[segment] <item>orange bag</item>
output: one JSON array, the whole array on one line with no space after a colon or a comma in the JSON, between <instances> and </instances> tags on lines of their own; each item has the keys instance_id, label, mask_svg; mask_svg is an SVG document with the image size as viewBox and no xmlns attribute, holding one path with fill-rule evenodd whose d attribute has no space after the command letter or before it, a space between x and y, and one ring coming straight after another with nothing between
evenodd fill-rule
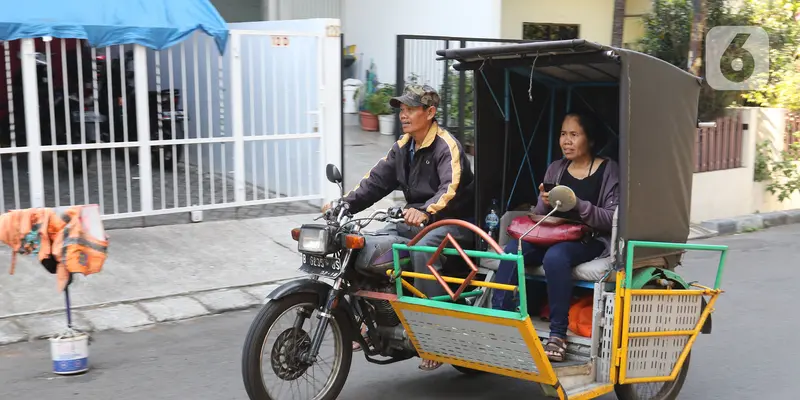
<instances>
[{"instance_id":1,"label":"orange bag","mask_svg":"<svg viewBox=\"0 0 800 400\"><path fill-rule=\"evenodd\" d=\"M591 337L592 331L592 320L593 298L592 294L572 300L568 315L569 322L568 329L577 335L585 337ZM547 305L542 308L541 317L544 319L549 319L549 305Z\"/></svg>"},{"instance_id":2,"label":"orange bag","mask_svg":"<svg viewBox=\"0 0 800 400\"><path fill-rule=\"evenodd\" d=\"M592 331L592 316L593 296L587 296L580 299L571 306L569 312L569 329L578 335L585 337L591 337Z\"/></svg>"}]
</instances>

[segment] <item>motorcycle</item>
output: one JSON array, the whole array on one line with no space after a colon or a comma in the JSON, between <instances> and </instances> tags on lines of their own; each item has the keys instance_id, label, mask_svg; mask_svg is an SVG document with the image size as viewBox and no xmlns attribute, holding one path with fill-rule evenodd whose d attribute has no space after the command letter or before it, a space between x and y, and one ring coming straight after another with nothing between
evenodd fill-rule
<instances>
[{"instance_id":1,"label":"motorcycle","mask_svg":"<svg viewBox=\"0 0 800 400\"><path fill-rule=\"evenodd\" d=\"M170 170L180 161L183 151L183 145L172 145L157 145L160 140L184 139L183 121L185 117L184 111L181 106L181 90L173 88L159 91L149 91L150 140L154 141L151 145L151 155L153 166L159 166L162 150L166 170ZM114 142L125 142L124 125L127 121L127 141L132 142L138 141L133 58L133 51L127 51L122 59L118 58L113 60L111 68L112 72L112 94L115 101L110 112L107 102L100 102L99 113L105 117L101 129L100 138L106 142L111 142L110 123L108 116L113 111L114 129ZM106 79L102 79L100 87L100 98L107 98L109 88ZM120 75L120 62L124 62L125 82L125 91L123 99L122 82ZM98 70L106 71L105 63L109 61L99 56L96 60ZM134 163L138 158L136 152L131 155ZM172 131L172 123L174 119L175 132ZM161 128L161 135L159 135L159 124Z\"/></svg>"},{"instance_id":2,"label":"motorcycle","mask_svg":"<svg viewBox=\"0 0 800 400\"><path fill-rule=\"evenodd\" d=\"M309 371L316 378L320 376L314 369L326 363L320 355L321 350L332 348L334 352L330 365L331 371L323 388L312 398L316 400L335 399L344 386L351 364L354 340L359 344L368 362L383 365L410 359L418 355L390 301L396 291L394 279L385 272L393 267L393 243L409 243L407 239L390 235L370 234L370 245L365 247L366 240L361 230L374 221L393 223L403 223L402 208L396 207L375 211L367 218L353 218L347 202L340 199L334 202L329 210L314 220L324 219L324 223L304 225L291 231L301 256L301 270L310 275L284 284L268 295L269 301L259 312L249 329L243 349L242 369L244 384L250 399L266 400L276 398L278 394L266 387L262 377L265 372L272 372L282 381L295 381ZM338 168L329 164L326 170L327 179L341 187L342 176ZM462 270L461 257L453 257L444 262L444 271ZM287 315L295 317L289 327L282 330L276 327L279 319ZM398 258L401 264L410 262L410 252L400 250ZM333 346L322 346L325 333L333 333ZM304 329L306 320L311 321L313 312L317 311L317 325ZM471 373L469 368L456 367L460 372ZM333 279L332 286L320 278ZM266 368L262 368L262 360L269 360ZM270 339L272 333L277 333L277 338ZM361 333L361 326L366 326L365 333ZM387 359L377 359L373 356L381 356Z\"/></svg>"},{"instance_id":3,"label":"motorcycle","mask_svg":"<svg viewBox=\"0 0 800 400\"><path fill-rule=\"evenodd\" d=\"M51 109L46 56L40 52L35 53L39 107L40 140L42 146L74 144L80 144L82 139L81 133L80 110L91 115L92 109L82 107L77 93L70 93L65 97L62 86L54 82L52 86L53 98L52 108L54 112L52 120L54 124L51 129ZM23 94L22 71L18 70L14 75L12 81L14 129L15 136L14 143L16 147L27 147L27 138L25 112L25 103ZM69 164L70 160L74 172L81 173L83 169L82 153L86 154L87 165L91 163L94 153L87 151L74 150L55 152L57 159ZM5 147L11 147L11 112L7 108L0 119L0 146ZM86 143L91 143L95 141L93 130L87 129L84 134ZM71 117L67 119L64 104L65 99L69 102L68 106L71 111ZM20 157L25 160L28 153L19 153L12 156ZM69 52L67 56L68 60L74 60L74 53ZM44 156L43 161L55 161L50 158ZM51 134L55 130L55 144ZM67 135L67 129L68 124L70 129ZM75 88L70 84L70 90ZM56 76L53 81L58 81ZM71 141L67 141L68 135ZM9 161L4 159L4 163Z\"/></svg>"}]
</instances>

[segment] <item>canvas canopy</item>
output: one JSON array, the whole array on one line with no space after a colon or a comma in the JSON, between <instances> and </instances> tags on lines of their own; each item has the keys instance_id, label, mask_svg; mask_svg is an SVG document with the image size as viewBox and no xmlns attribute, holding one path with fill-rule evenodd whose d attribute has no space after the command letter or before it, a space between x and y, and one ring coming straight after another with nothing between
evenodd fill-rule
<instances>
[{"instance_id":1,"label":"canvas canopy","mask_svg":"<svg viewBox=\"0 0 800 400\"><path fill-rule=\"evenodd\" d=\"M440 59L456 60L454 69L474 71L475 97L475 131L476 215L479 221L493 198L501 198L502 206L513 209L535 204L540 183L548 164L561 156L557 137L565 113L578 107L590 110L602 120L608 138L601 154L617 159L620 166L619 246L627 240L640 240L685 243L688 237L699 95L702 83L699 78L661 60L635 51L605 46L583 40L564 40L471 48L439 50ZM635 258L665 255L673 251L643 249L636 252Z\"/></svg>"}]
</instances>

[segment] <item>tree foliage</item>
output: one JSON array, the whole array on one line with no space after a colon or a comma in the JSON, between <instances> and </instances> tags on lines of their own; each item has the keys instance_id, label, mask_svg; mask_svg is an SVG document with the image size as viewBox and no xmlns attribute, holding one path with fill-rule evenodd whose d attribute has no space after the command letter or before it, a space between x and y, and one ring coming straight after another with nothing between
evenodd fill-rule
<instances>
[{"instance_id":1,"label":"tree foliage","mask_svg":"<svg viewBox=\"0 0 800 400\"><path fill-rule=\"evenodd\" d=\"M769 33L770 41L769 59L770 66L764 90L748 92L743 94L743 98L757 106L767 107L786 108L792 110L800 110L800 62L798 62L798 47L800 43L800 24L797 17L800 12L800 0L774 0L770 1L756 0L746 0L742 13L748 16L750 25L760 26Z\"/></svg>"},{"instance_id":2,"label":"tree foliage","mask_svg":"<svg viewBox=\"0 0 800 400\"><path fill-rule=\"evenodd\" d=\"M640 42L640 51L661 59L687 71L691 44L691 37L694 12L691 0L656 0L653 4L653 11L644 18L645 28L645 33ZM704 82L700 95L699 106L699 118L703 120L711 120L722 115L726 107L743 103L741 92L733 91L716 91ZM746 25L748 17L732 9L728 0L706 0L707 17L702 36L704 38L710 29L717 26L738 25ZM702 57L705 52L705 43L702 42L698 52L701 63L701 75L704 75L706 62Z\"/></svg>"}]
</instances>

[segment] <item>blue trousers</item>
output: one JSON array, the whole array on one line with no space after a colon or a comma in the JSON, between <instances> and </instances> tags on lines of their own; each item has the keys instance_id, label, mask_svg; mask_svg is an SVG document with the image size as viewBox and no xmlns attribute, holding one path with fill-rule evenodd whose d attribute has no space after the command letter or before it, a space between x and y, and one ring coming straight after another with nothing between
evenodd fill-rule
<instances>
[{"instance_id":1,"label":"blue trousers","mask_svg":"<svg viewBox=\"0 0 800 400\"><path fill-rule=\"evenodd\" d=\"M577 242L561 242L548 247L542 247L523 241L522 250L525 265L543 265L547 286L548 301L550 312L550 325L551 335L566 338L569 323L568 316L573 287L571 273L572 268L582 263L587 262L599 256L604 250L604 244L596 240L591 240L587 243ZM516 292L494 290L492 298L492 308L511 311L515 310L519 304L519 299ZM495 282L505 284L518 285L518 270L515 261L501 261L496 273ZM513 239L505 245L505 253L517 254L518 241Z\"/></svg>"}]
</instances>

